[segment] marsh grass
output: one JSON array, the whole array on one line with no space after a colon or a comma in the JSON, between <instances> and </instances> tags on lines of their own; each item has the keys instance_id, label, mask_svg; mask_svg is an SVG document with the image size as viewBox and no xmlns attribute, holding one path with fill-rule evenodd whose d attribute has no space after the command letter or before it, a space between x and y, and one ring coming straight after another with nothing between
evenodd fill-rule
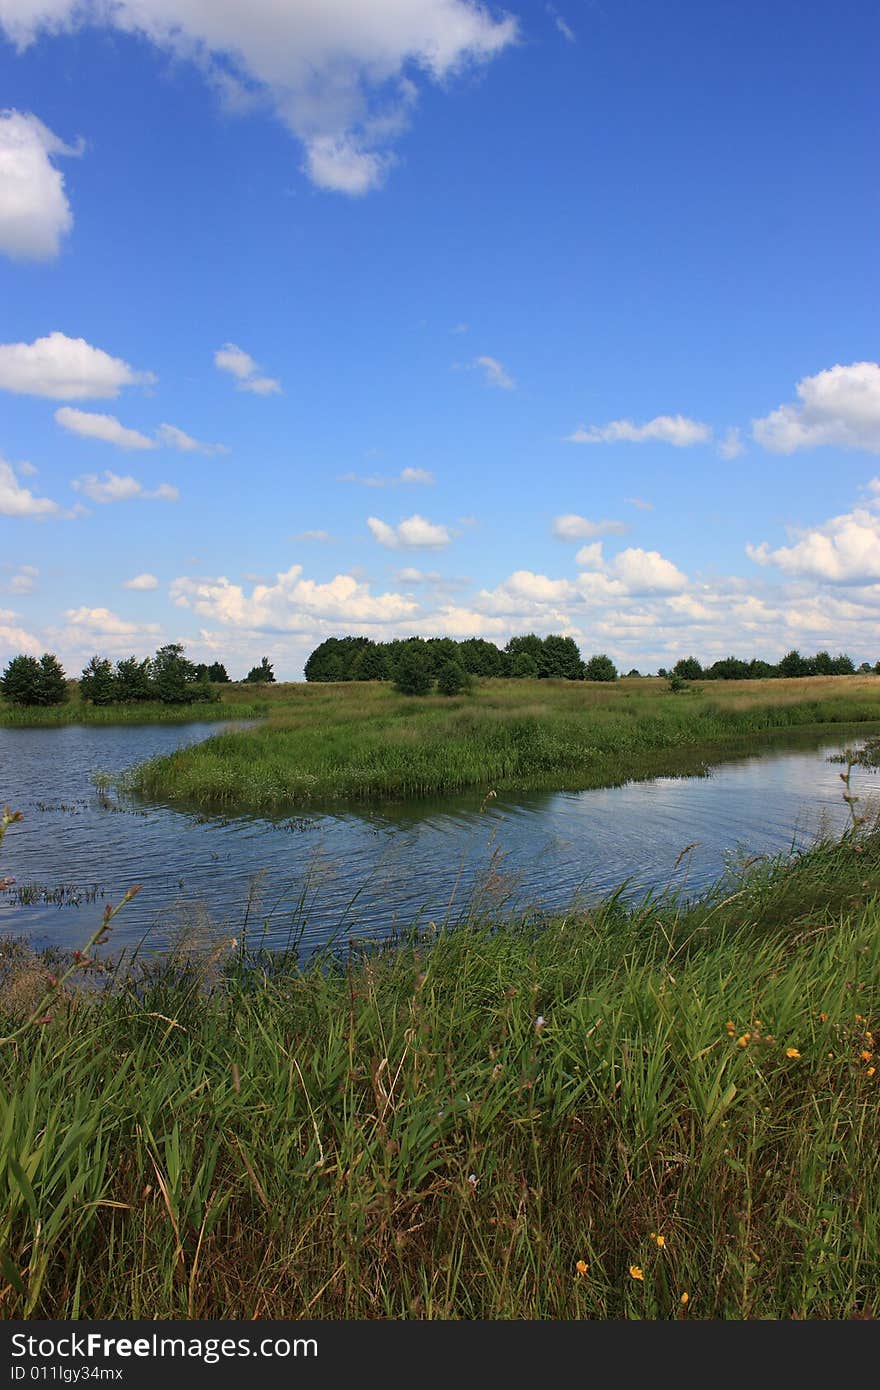
<instances>
[{"instance_id":1,"label":"marsh grass","mask_svg":"<svg viewBox=\"0 0 880 1390\"><path fill-rule=\"evenodd\" d=\"M267 711L267 703L261 698L254 699L252 686L248 699L243 692L233 701L199 702L187 705L176 705L151 702L97 706L79 700L78 688L75 684L70 700L66 704L44 707L24 707L10 705L0 697L0 727L19 728L61 727L78 724L106 726L116 725L173 724L220 720L261 718Z\"/></svg>"},{"instance_id":2,"label":"marsh grass","mask_svg":"<svg viewBox=\"0 0 880 1390\"><path fill-rule=\"evenodd\" d=\"M129 778L129 786L144 795L207 807L271 811L311 804L430 796L475 787L487 790L586 789L659 774L700 772L712 761L742 753L783 732L880 721L880 678L871 676L695 684L688 692L676 694L655 679L625 680L613 684L519 680L482 682L470 696L406 698L381 683L270 686L267 721L250 730L225 733L142 765Z\"/></svg>"},{"instance_id":3,"label":"marsh grass","mask_svg":"<svg viewBox=\"0 0 880 1390\"><path fill-rule=\"evenodd\" d=\"M295 949L271 955L240 940L150 961L120 958L86 989L57 990L49 1020L22 1028L22 1016L58 964L7 944L0 959L0 1028L13 1039L0 1049L0 1307L6 1318L844 1318L876 1316L880 1281L880 1121L874 1048L880 1017L880 832L856 828L803 854L743 865L696 903L664 893L627 906L619 893L587 911L504 922L478 910L456 931L432 922L386 946L354 943L303 963Z\"/></svg>"}]
</instances>

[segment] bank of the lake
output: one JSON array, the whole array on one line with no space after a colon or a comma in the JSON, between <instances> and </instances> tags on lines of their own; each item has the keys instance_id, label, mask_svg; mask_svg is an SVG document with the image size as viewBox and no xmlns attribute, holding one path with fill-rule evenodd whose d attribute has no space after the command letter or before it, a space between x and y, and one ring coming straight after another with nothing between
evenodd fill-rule
<instances>
[{"instance_id":1,"label":"bank of the lake","mask_svg":"<svg viewBox=\"0 0 880 1390\"><path fill-rule=\"evenodd\" d=\"M644 679L604 683L516 680L484 680L468 696L406 698L384 683L288 685L271 691L267 720L247 732L226 734L146 763L132 774L129 785L142 795L197 806L263 812L318 804L432 796L473 788L497 792L542 789L569 790L618 785L633 778L690 772L724 757L726 748L779 731L837 724L869 724L880 720L880 676L852 676L736 682L702 682L673 694L666 682Z\"/></svg>"},{"instance_id":2,"label":"bank of the lake","mask_svg":"<svg viewBox=\"0 0 880 1390\"><path fill-rule=\"evenodd\" d=\"M148 701L125 704L94 705L79 698L77 683L71 683L71 695L66 703L50 706L17 706L0 699L0 728L53 728L74 725L99 726L165 724L179 725L196 721L227 721L231 719L257 719L266 715L268 708L266 701L254 696L252 687L243 691L237 687L235 697L220 698L215 701L200 701L189 704L166 704Z\"/></svg>"},{"instance_id":3,"label":"bank of the lake","mask_svg":"<svg viewBox=\"0 0 880 1390\"><path fill-rule=\"evenodd\" d=\"M842 1319L876 1317L880 1240L880 1128L875 1051L880 1008L880 834L851 835L751 869L690 905L656 894L629 908L617 897L552 919L472 923L301 965L295 955L242 958L237 951L151 962L142 971L95 977L106 987L43 998L65 965L6 945L0 956L0 1172L4 1317L33 1318Z\"/></svg>"}]
</instances>

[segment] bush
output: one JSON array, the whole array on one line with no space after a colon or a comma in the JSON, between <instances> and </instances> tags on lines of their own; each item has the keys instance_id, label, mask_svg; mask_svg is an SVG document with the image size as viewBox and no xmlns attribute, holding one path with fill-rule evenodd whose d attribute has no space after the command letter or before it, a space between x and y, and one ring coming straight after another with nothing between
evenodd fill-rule
<instances>
[{"instance_id":1,"label":"bush","mask_svg":"<svg viewBox=\"0 0 880 1390\"><path fill-rule=\"evenodd\" d=\"M82 672L80 680L80 696L83 701L89 702L96 706L106 706L119 700L117 682L110 659L94 655Z\"/></svg>"},{"instance_id":2,"label":"bush","mask_svg":"<svg viewBox=\"0 0 880 1390\"><path fill-rule=\"evenodd\" d=\"M395 689L404 695L425 695L429 693L433 685L428 657L422 649L413 643L405 643L396 663L394 683Z\"/></svg>"},{"instance_id":3,"label":"bush","mask_svg":"<svg viewBox=\"0 0 880 1390\"><path fill-rule=\"evenodd\" d=\"M472 682L468 672L456 661L448 660L441 665L437 677L437 689L440 694L447 696L455 696L471 688Z\"/></svg>"},{"instance_id":4,"label":"bush","mask_svg":"<svg viewBox=\"0 0 880 1390\"><path fill-rule=\"evenodd\" d=\"M615 681L618 676L618 671L609 657L605 654L599 654L591 657L586 664L584 678L588 681Z\"/></svg>"},{"instance_id":5,"label":"bush","mask_svg":"<svg viewBox=\"0 0 880 1390\"><path fill-rule=\"evenodd\" d=\"M253 666L243 680L248 683L271 683L275 681L273 669L271 664L264 655L259 666Z\"/></svg>"}]
</instances>

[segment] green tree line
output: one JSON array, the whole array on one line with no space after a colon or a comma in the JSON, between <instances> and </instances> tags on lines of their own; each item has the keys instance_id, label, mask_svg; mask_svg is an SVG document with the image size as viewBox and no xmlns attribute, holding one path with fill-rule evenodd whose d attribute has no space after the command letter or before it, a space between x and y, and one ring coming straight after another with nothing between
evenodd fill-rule
<instances>
[{"instance_id":1,"label":"green tree line","mask_svg":"<svg viewBox=\"0 0 880 1390\"><path fill-rule=\"evenodd\" d=\"M460 641L449 638L410 638L378 643L362 635L325 639L311 654L305 664L305 680L313 682L386 680L396 682L402 665L408 671L422 670L429 686L440 679L445 668L450 665L462 671L466 677L558 678L573 680L615 680L619 674L609 656L601 654L584 661L573 638L554 634L543 638L532 633L511 638L503 649L486 639L472 638Z\"/></svg>"}]
</instances>

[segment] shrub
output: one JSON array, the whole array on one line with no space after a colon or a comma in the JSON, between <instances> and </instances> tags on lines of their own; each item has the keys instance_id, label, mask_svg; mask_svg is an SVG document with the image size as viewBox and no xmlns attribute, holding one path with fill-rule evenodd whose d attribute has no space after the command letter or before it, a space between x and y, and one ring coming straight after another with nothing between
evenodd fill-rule
<instances>
[{"instance_id":1,"label":"shrub","mask_svg":"<svg viewBox=\"0 0 880 1390\"><path fill-rule=\"evenodd\" d=\"M455 696L471 688L471 677L457 661L448 660L441 665L437 676L437 691L446 696Z\"/></svg>"},{"instance_id":2,"label":"shrub","mask_svg":"<svg viewBox=\"0 0 880 1390\"><path fill-rule=\"evenodd\" d=\"M586 664L584 678L589 681L615 681L618 676L618 671L609 657L605 654L599 654L591 657Z\"/></svg>"}]
</instances>

